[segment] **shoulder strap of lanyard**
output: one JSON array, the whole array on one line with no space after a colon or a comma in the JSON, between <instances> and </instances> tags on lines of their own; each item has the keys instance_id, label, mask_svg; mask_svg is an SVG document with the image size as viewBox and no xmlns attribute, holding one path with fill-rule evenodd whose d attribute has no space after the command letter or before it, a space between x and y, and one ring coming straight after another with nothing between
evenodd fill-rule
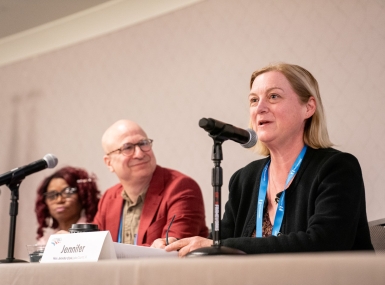
<instances>
[{"instance_id":1,"label":"shoulder strap of lanyard","mask_svg":"<svg viewBox=\"0 0 385 285\"><path fill-rule=\"evenodd\" d=\"M124 206L123 204L122 211L120 221L118 236L118 243L122 243L122 234L123 222L123 218Z\"/></svg>"}]
</instances>

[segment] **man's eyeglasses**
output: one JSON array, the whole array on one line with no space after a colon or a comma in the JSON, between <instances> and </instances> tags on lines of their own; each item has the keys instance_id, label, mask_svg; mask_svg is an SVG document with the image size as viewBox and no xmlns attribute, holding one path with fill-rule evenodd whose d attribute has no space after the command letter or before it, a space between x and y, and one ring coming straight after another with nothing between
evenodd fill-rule
<instances>
[{"instance_id":1,"label":"man's eyeglasses","mask_svg":"<svg viewBox=\"0 0 385 285\"><path fill-rule=\"evenodd\" d=\"M122 155L128 156L132 155L135 151L135 147L138 146L143 152L147 152L151 150L153 141L152 139L144 139L146 140L142 140L135 144L129 143L124 144L121 148L114 150L106 154L109 155L115 152L119 151L119 153L124 154Z\"/></svg>"},{"instance_id":2,"label":"man's eyeglasses","mask_svg":"<svg viewBox=\"0 0 385 285\"><path fill-rule=\"evenodd\" d=\"M52 191L44 193L45 199L49 201L54 201L60 196L64 198L70 198L73 194L77 192L77 188L75 187L69 187L69 186L60 191L61 192L56 191Z\"/></svg>"}]
</instances>

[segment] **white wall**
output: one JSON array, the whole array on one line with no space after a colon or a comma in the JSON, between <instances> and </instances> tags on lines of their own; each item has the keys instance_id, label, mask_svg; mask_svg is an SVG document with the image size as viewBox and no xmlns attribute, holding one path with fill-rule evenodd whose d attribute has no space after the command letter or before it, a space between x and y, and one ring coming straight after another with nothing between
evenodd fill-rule
<instances>
[{"instance_id":1,"label":"white wall","mask_svg":"<svg viewBox=\"0 0 385 285\"><path fill-rule=\"evenodd\" d=\"M381 109L384 104L385 60L385 2L380 0L312 1L208 0L124 29L68 47L0 67L0 173L41 158L47 153L54 153L59 159L59 167L66 165L84 167L98 176L100 188L104 190L116 182L116 178L103 166L100 139L104 130L117 119L128 118L140 123L154 141L154 150L160 165L177 169L195 178L204 192L207 225L212 221L211 152L212 141L197 124L202 117L211 117L246 128L248 120L247 94L250 75L252 71L271 62L282 61L299 64L310 70L319 81L331 138L337 148L355 154L361 163L366 187L367 209L369 221L385 217L383 186L385 182L382 172L385 163L384 130L385 112ZM21 186L15 257L27 258L25 244L34 242L36 227L34 212L35 192L39 181L54 170L45 170L25 179ZM232 173L250 161L259 157L231 142L225 142L223 167L224 171L223 202L227 200L227 183ZM2 185L0 200L0 259L7 256L9 217L9 190Z\"/></svg>"}]
</instances>

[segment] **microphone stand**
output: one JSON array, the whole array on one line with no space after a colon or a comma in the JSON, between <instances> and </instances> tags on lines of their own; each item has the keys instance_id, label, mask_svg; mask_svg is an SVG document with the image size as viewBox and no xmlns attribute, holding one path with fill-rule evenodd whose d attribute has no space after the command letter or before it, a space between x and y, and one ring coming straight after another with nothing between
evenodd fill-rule
<instances>
[{"instance_id":1,"label":"microphone stand","mask_svg":"<svg viewBox=\"0 0 385 285\"><path fill-rule=\"evenodd\" d=\"M25 177L25 174L23 170L16 170L13 174L11 182L7 185L11 191L11 195L10 212L9 211L10 217L10 228L9 233L8 254L8 258L0 260L0 263L16 263L27 262L27 261L14 258L15 235L16 229L16 218L18 214L18 210L19 188L21 183Z\"/></svg>"},{"instance_id":2,"label":"microphone stand","mask_svg":"<svg viewBox=\"0 0 385 285\"><path fill-rule=\"evenodd\" d=\"M205 247L197 249L188 253L187 257L203 256L210 255L238 255L245 254L243 251L236 249L228 247L222 246L221 243L221 187L223 183L223 173L220 164L223 159L222 150L222 143L227 139L222 137L221 138L221 133L215 135L210 133L209 136L213 138L214 143L211 157L214 164L212 171L213 200L213 224L212 229L213 245L210 247Z\"/></svg>"}]
</instances>

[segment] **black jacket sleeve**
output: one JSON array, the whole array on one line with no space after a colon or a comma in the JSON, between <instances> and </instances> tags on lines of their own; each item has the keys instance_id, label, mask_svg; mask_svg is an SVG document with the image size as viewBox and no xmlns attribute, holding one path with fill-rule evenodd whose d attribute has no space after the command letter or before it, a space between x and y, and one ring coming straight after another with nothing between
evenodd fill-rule
<instances>
[{"instance_id":1,"label":"black jacket sleeve","mask_svg":"<svg viewBox=\"0 0 385 285\"><path fill-rule=\"evenodd\" d=\"M371 243L366 214L365 193L361 170L358 161L353 155L332 149L316 150L309 148L298 173L290 186L286 191L285 214L280 235L263 238L252 238L251 235L255 228L255 219L260 179L263 167L266 163L267 159L254 162L236 172L231 178L229 186L229 197L222 222L222 245L239 249L247 253L269 253L325 251L360 250L373 250Z\"/></svg>"}]
</instances>

